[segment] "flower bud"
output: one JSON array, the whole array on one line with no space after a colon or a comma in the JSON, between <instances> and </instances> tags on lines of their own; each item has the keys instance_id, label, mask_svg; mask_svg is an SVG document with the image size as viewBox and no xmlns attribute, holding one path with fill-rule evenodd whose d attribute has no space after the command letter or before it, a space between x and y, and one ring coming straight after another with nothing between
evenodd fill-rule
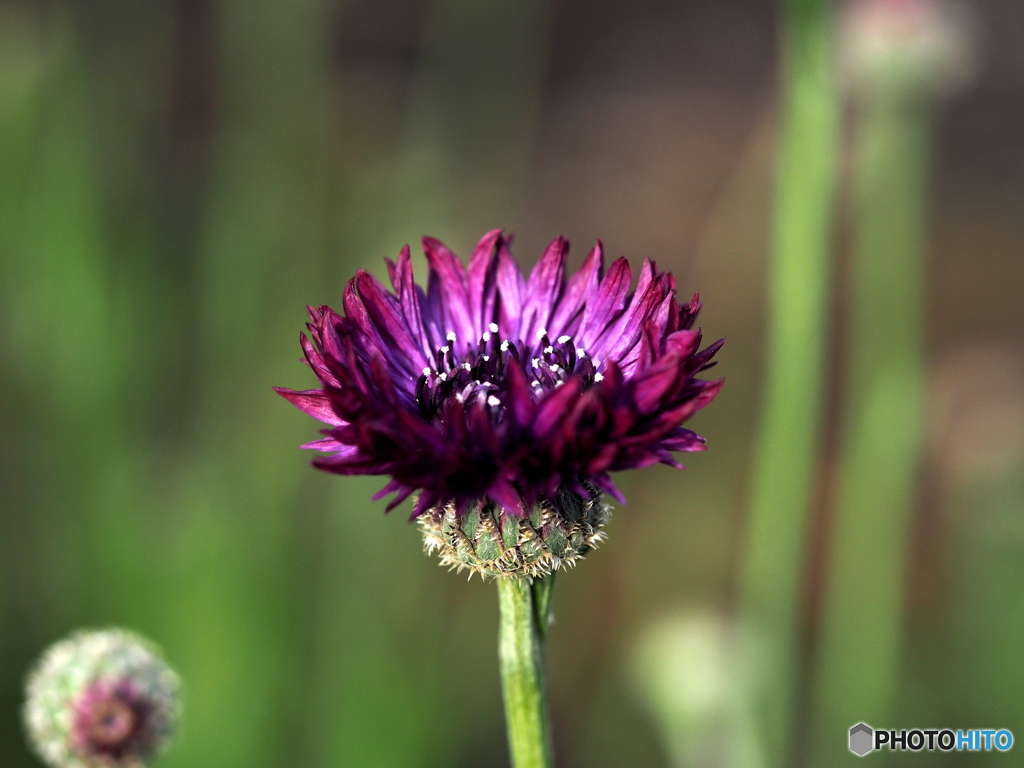
<instances>
[{"instance_id":1,"label":"flower bud","mask_svg":"<svg viewBox=\"0 0 1024 768\"><path fill-rule=\"evenodd\" d=\"M977 66L975 24L969 7L954 0L849 0L842 24L843 59L852 86L858 90L871 89L906 95L910 93L943 96L957 91L970 80Z\"/></svg>"},{"instance_id":2,"label":"flower bud","mask_svg":"<svg viewBox=\"0 0 1024 768\"><path fill-rule=\"evenodd\" d=\"M591 486L589 497L582 497L568 490L561 490L550 499L544 499L534 506L529 515L517 518L485 499L472 503L468 511L459 517L453 505L431 509L417 519L424 537L424 546L428 553L437 552L442 566L493 577L535 578L547 575L560 568L573 565L604 539L603 529L610 516L610 508L601 501L601 494Z\"/></svg>"},{"instance_id":3,"label":"flower bud","mask_svg":"<svg viewBox=\"0 0 1024 768\"><path fill-rule=\"evenodd\" d=\"M139 768L166 746L173 732L179 714L179 680L150 643L135 634L119 629L78 632L48 649L28 677L24 710L24 721L32 744L40 758L52 768Z\"/></svg>"}]
</instances>

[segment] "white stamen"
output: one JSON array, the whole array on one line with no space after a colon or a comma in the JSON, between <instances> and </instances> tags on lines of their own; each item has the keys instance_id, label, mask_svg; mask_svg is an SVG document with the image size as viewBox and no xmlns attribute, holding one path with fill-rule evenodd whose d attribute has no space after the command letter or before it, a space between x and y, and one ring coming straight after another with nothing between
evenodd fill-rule
<instances>
[{"instance_id":1,"label":"white stamen","mask_svg":"<svg viewBox=\"0 0 1024 768\"><path fill-rule=\"evenodd\" d=\"M563 335L558 338L558 343L563 344L568 343L571 339L572 338L568 335Z\"/></svg>"},{"instance_id":2,"label":"white stamen","mask_svg":"<svg viewBox=\"0 0 1024 768\"><path fill-rule=\"evenodd\" d=\"M496 324L497 323L491 322L488 327L489 331L492 333L498 333L499 329L498 325Z\"/></svg>"},{"instance_id":3,"label":"white stamen","mask_svg":"<svg viewBox=\"0 0 1024 768\"><path fill-rule=\"evenodd\" d=\"M483 355L481 359L485 362L489 361L490 357L489 355Z\"/></svg>"},{"instance_id":4,"label":"white stamen","mask_svg":"<svg viewBox=\"0 0 1024 768\"><path fill-rule=\"evenodd\" d=\"M482 340L485 342L489 341L491 337L491 332L487 331L488 332L484 332L482 336Z\"/></svg>"},{"instance_id":5,"label":"white stamen","mask_svg":"<svg viewBox=\"0 0 1024 768\"><path fill-rule=\"evenodd\" d=\"M587 354L584 348L580 347L578 348L577 349L577 353L579 357L583 358L587 357Z\"/></svg>"},{"instance_id":6,"label":"white stamen","mask_svg":"<svg viewBox=\"0 0 1024 768\"><path fill-rule=\"evenodd\" d=\"M450 347L447 345L441 347L439 351L443 354L447 354L450 350Z\"/></svg>"},{"instance_id":7,"label":"white stamen","mask_svg":"<svg viewBox=\"0 0 1024 768\"><path fill-rule=\"evenodd\" d=\"M554 347L552 346L548 346L543 349L544 353L549 354L553 353L554 349Z\"/></svg>"},{"instance_id":8,"label":"white stamen","mask_svg":"<svg viewBox=\"0 0 1024 768\"><path fill-rule=\"evenodd\" d=\"M448 378L446 373L441 373L439 376L439 380L443 382L447 380L447 378Z\"/></svg>"},{"instance_id":9,"label":"white stamen","mask_svg":"<svg viewBox=\"0 0 1024 768\"><path fill-rule=\"evenodd\" d=\"M454 331L449 331L446 335L447 340L452 342L456 341L456 335Z\"/></svg>"},{"instance_id":10,"label":"white stamen","mask_svg":"<svg viewBox=\"0 0 1024 768\"><path fill-rule=\"evenodd\" d=\"M594 376L594 381L596 382L600 382L604 380L604 376L600 373L596 373Z\"/></svg>"},{"instance_id":11,"label":"white stamen","mask_svg":"<svg viewBox=\"0 0 1024 768\"><path fill-rule=\"evenodd\" d=\"M550 365L550 370L553 372L557 372L561 370L559 365L557 364L554 364Z\"/></svg>"},{"instance_id":12,"label":"white stamen","mask_svg":"<svg viewBox=\"0 0 1024 768\"><path fill-rule=\"evenodd\" d=\"M422 370L422 374L426 376L427 376L431 375L432 371L433 370L429 367L424 367Z\"/></svg>"},{"instance_id":13,"label":"white stamen","mask_svg":"<svg viewBox=\"0 0 1024 768\"><path fill-rule=\"evenodd\" d=\"M500 349L502 352L509 350L510 342L507 340L501 342Z\"/></svg>"},{"instance_id":14,"label":"white stamen","mask_svg":"<svg viewBox=\"0 0 1024 768\"><path fill-rule=\"evenodd\" d=\"M471 370L472 367L470 363L466 362L467 363L464 363L462 367L467 371Z\"/></svg>"},{"instance_id":15,"label":"white stamen","mask_svg":"<svg viewBox=\"0 0 1024 768\"><path fill-rule=\"evenodd\" d=\"M534 368L538 368L540 364L540 360L537 358L533 358L532 361L532 367Z\"/></svg>"},{"instance_id":16,"label":"white stamen","mask_svg":"<svg viewBox=\"0 0 1024 768\"><path fill-rule=\"evenodd\" d=\"M537 338L539 339L547 335L547 330L543 328L542 328L538 330L537 334Z\"/></svg>"},{"instance_id":17,"label":"white stamen","mask_svg":"<svg viewBox=\"0 0 1024 768\"><path fill-rule=\"evenodd\" d=\"M486 402L490 406L496 406L500 405L501 401L497 397L493 395L489 395Z\"/></svg>"}]
</instances>

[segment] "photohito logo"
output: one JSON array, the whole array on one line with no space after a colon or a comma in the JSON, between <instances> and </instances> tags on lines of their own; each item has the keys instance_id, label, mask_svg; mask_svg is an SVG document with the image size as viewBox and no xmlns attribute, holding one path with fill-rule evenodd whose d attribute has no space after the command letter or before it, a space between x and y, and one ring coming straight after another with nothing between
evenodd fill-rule
<instances>
[{"instance_id":1,"label":"photohito logo","mask_svg":"<svg viewBox=\"0 0 1024 768\"><path fill-rule=\"evenodd\" d=\"M862 722L850 727L848 746L851 752L861 757L880 749L919 751L923 750L960 751L1007 751L1013 746L1013 733L1006 729L974 729L966 730L934 729L903 729L897 730L875 729Z\"/></svg>"}]
</instances>

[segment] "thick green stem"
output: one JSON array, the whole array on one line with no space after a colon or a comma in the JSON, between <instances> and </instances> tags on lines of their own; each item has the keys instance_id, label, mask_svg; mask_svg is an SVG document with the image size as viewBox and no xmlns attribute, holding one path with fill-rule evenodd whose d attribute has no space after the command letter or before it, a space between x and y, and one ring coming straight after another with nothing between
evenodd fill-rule
<instances>
[{"instance_id":1,"label":"thick green stem","mask_svg":"<svg viewBox=\"0 0 1024 768\"><path fill-rule=\"evenodd\" d=\"M499 652L503 694L512 768L552 768L554 764L544 687L542 646L550 589L538 590L529 581L511 578L498 578L500 615ZM534 592L543 592L545 605L543 621L539 610Z\"/></svg>"},{"instance_id":2,"label":"thick green stem","mask_svg":"<svg viewBox=\"0 0 1024 768\"><path fill-rule=\"evenodd\" d=\"M745 762L778 768L788 762L797 676L798 616L807 525L818 459L824 387L833 220L839 144L839 96L834 69L832 8L830 0L782 0L782 104L780 146L775 185L773 251L770 266L763 408L755 452L748 540L741 587L746 636L744 681L747 687L741 694L742 717L753 727L756 756Z\"/></svg>"}]
</instances>

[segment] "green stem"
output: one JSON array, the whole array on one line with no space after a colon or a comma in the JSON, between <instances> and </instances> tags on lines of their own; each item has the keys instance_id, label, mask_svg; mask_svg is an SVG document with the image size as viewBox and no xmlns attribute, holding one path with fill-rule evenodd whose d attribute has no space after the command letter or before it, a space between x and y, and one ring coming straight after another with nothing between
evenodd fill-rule
<instances>
[{"instance_id":1,"label":"green stem","mask_svg":"<svg viewBox=\"0 0 1024 768\"><path fill-rule=\"evenodd\" d=\"M544 597L543 622L538 607L534 587L529 581L511 578L498 578L500 615L499 652L503 694L512 768L553 768L554 762L544 687L542 644L550 596L550 583L543 589ZM534 585L543 585L546 580L535 580Z\"/></svg>"},{"instance_id":2,"label":"green stem","mask_svg":"<svg viewBox=\"0 0 1024 768\"><path fill-rule=\"evenodd\" d=\"M533 579L531 588L538 630L542 642L545 638L553 618L551 603L556 574L552 573L548 577Z\"/></svg>"},{"instance_id":3,"label":"green stem","mask_svg":"<svg viewBox=\"0 0 1024 768\"><path fill-rule=\"evenodd\" d=\"M812 711L812 755L818 764L834 763L845 751L845 745L833 736L858 721L889 722L897 702L907 543L923 440L925 235L929 118L926 93L880 84L861 94L856 125L856 222L851 280L849 365L833 538Z\"/></svg>"},{"instance_id":4,"label":"green stem","mask_svg":"<svg viewBox=\"0 0 1024 768\"><path fill-rule=\"evenodd\" d=\"M782 0L782 105L780 147L775 184L773 250L769 271L769 298L764 402L755 451L748 541L741 586L743 612L748 635L744 650L745 670L742 678L750 688L742 692L740 708L753 729L757 763L776 768L788 762L794 708L799 608L806 533L818 458L822 416L834 206L838 162L840 101L832 52L833 24L831 3L827 0Z\"/></svg>"}]
</instances>

